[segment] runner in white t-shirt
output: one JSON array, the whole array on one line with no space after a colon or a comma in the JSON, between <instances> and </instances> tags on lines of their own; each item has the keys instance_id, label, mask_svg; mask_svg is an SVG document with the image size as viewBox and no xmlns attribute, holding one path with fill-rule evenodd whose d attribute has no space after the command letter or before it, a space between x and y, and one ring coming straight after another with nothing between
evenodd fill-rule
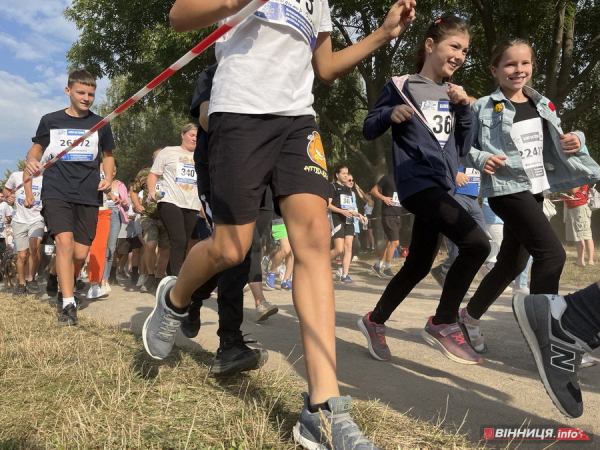
<instances>
[{"instance_id":1,"label":"runner in white t-shirt","mask_svg":"<svg viewBox=\"0 0 600 450\"><path fill-rule=\"evenodd\" d=\"M322 416L331 421L330 446L337 448L373 448L349 417L350 397L340 397L336 374L334 293L329 260L329 225L326 213L328 198L327 164L312 104L311 90L315 73L323 82L332 82L355 67L360 61L403 33L414 17L414 0L399 0L392 8L383 25L363 40L348 48L333 53L329 7L327 0L272 0L218 41L215 51L218 62L211 95L209 131L209 157L211 204L215 226L213 235L192 248L177 279L165 278L157 290L157 305L142 328L145 348L152 357L162 359L168 355L174 342L177 322L185 319L192 292L216 273L241 262L250 248L261 199L267 185L272 186L276 212L281 212L286 224L295 258L294 302L299 319L309 383L309 394L304 395L304 408L293 433L298 444L314 449L326 442L320 430ZM205 27L234 14L247 4L248 0L216 1L176 0L169 17L177 32Z\"/></svg>"},{"instance_id":2,"label":"runner in white t-shirt","mask_svg":"<svg viewBox=\"0 0 600 450\"><path fill-rule=\"evenodd\" d=\"M23 296L29 294L35 295L40 292L36 279L37 272L41 258L41 241L44 235L44 220L41 214L42 204L41 200L42 176L35 178L31 183L32 191L34 198L34 207L26 208L24 204L26 198L24 186L13 195L8 198L7 194L24 181L23 172L19 171L11 174L5 185L3 192L9 201L13 201L15 206L15 213L13 217L12 225L16 249L18 253L17 267L18 277L18 283L13 293L15 297Z\"/></svg>"},{"instance_id":3,"label":"runner in white t-shirt","mask_svg":"<svg viewBox=\"0 0 600 450\"><path fill-rule=\"evenodd\" d=\"M181 131L182 142L180 146L165 147L157 155L147 179L149 200L156 201L156 191L155 186L159 178L163 177L161 188L165 195L158 200L158 213L168 233L170 242L170 256L169 265L172 275L178 275L185 258L187 246L196 224L201 207L197 189L197 179L193 154L196 144L196 139L198 126L190 123L185 125Z\"/></svg>"}]
</instances>

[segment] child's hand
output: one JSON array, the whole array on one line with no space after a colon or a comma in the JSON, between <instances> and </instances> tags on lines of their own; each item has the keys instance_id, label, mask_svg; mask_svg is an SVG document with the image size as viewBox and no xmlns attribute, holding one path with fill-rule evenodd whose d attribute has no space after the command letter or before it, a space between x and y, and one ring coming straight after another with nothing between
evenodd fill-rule
<instances>
[{"instance_id":1,"label":"child's hand","mask_svg":"<svg viewBox=\"0 0 600 450\"><path fill-rule=\"evenodd\" d=\"M506 165L503 161L508 158L505 156L501 156L491 155L486 161L484 165L483 171L486 173L491 175L495 173L497 169Z\"/></svg>"},{"instance_id":2,"label":"child's hand","mask_svg":"<svg viewBox=\"0 0 600 450\"><path fill-rule=\"evenodd\" d=\"M567 134L561 134L561 145L563 149L563 153L574 153L581 150L581 143L579 139L576 135L571 133Z\"/></svg>"},{"instance_id":3,"label":"child's hand","mask_svg":"<svg viewBox=\"0 0 600 450\"><path fill-rule=\"evenodd\" d=\"M456 185L460 187L465 186L469 181L469 177L463 172L459 172L461 171L457 172L456 181Z\"/></svg>"},{"instance_id":4,"label":"child's hand","mask_svg":"<svg viewBox=\"0 0 600 450\"><path fill-rule=\"evenodd\" d=\"M401 105L397 105L394 109L391 116L391 120L395 123L401 123L410 119L411 119L415 111L407 105L403 104Z\"/></svg>"},{"instance_id":5,"label":"child's hand","mask_svg":"<svg viewBox=\"0 0 600 450\"><path fill-rule=\"evenodd\" d=\"M451 103L456 104L461 104L465 105L470 104L470 99L462 87L451 83L447 84L451 87L447 91L449 98Z\"/></svg>"},{"instance_id":6,"label":"child's hand","mask_svg":"<svg viewBox=\"0 0 600 450\"><path fill-rule=\"evenodd\" d=\"M398 0L391 8L382 26L385 30L388 36L389 40L395 39L404 33L410 24L415 18L415 12L416 0Z\"/></svg>"}]
</instances>

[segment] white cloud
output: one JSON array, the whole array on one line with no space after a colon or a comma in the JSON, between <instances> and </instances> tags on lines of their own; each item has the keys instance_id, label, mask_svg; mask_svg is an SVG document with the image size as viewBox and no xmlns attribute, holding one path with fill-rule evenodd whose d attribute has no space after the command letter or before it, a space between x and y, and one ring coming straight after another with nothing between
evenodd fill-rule
<instances>
[{"instance_id":1,"label":"white cloud","mask_svg":"<svg viewBox=\"0 0 600 450\"><path fill-rule=\"evenodd\" d=\"M64 10L73 2L70 0L3 0L0 4L0 14L4 17L27 27L31 30L39 34L56 39L72 42L78 37L78 32L74 24L68 21L64 17Z\"/></svg>"}]
</instances>

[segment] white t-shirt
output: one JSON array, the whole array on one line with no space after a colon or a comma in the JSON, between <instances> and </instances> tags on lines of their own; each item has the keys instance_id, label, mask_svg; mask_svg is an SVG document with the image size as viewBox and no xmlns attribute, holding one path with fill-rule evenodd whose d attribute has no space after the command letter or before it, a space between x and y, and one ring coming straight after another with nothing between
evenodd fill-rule
<instances>
[{"instance_id":1,"label":"white t-shirt","mask_svg":"<svg viewBox=\"0 0 600 450\"><path fill-rule=\"evenodd\" d=\"M285 116L314 115L312 88L314 77L312 61L314 43L319 32L330 32L332 28L328 0L271 0L238 26L222 37L217 43L215 49L218 65L213 83L209 113L220 112L251 114L273 114Z\"/></svg>"},{"instance_id":2,"label":"white t-shirt","mask_svg":"<svg viewBox=\"0 0 600 450\"><path fill-rule=\"evenodd\" d=\"M0 203L0 238L6 238L7 221L7 217L13 216L12 215L13 208L4 201Z\"/></svg>"},{"instance_id":3,"label":"white t-shirt","mask_svg":"<svg viewBox=\"0 0 600 450\"><path fill-rule=\"evenodd\" d=\"M151 169L152 173L163 177L163 181L161 187L165 195L159 202L165 202L173 204L181 208L193 209L199 211L201 207L197 189L197 178L195 170L195 163L193 157L193 153L186 150L179 146L165 147L157 156Z\"/></svg>"},{"instance_id":4,"label":"white t-shirt","mask_svg":"<svg viewBox=\"0 0 600 450\"><path fill-rule=\"evenodd\" d=\"M38 176L31 181L35 204L32 208L27 208L23 205L25 198L25 188L22 186L15 194L15 214L13 218L16 222L29 224L44 220L41 214L42 207L41 194L43 180L43 176ZM23 183L23 171L12 173L6 183L5 187L10 190Z\"/></svg>"}]
</instances>

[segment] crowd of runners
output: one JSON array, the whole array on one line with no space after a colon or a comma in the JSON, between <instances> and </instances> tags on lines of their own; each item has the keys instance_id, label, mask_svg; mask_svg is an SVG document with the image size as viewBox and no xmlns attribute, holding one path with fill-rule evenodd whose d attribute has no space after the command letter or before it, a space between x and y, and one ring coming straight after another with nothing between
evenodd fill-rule
<instances>
[{"instance_id":1,"label":"crowd of runners","mask_svg":"<svg viewBox=\"0 0 600 450\"><path fill-rule=\"evenodd\" d=\"M415 72L391 78L364 120L364 139L376 139L391 128L393 171L364 192L344 164L329 172L313 105L312 86L315 74L324 82L334 82L383 45L401 37L415 17L415 0L398 0L380 27L355 45L333 52L330 34L332 27L328 2L273 1L232 30L216 46L217 63L200 73L190 110L193 121L180 128L180 142L148 151L149 166L127 182L119 181L118 156L110 126L104 126L31 181L28 177L102 119L91 111L96 89L95 79L84 69L71 70L65 90L71 105L42 117L27 155L25 170L13 173L3 188L4 201L0 205L0 232L4 261L15 255L18 281L12 295L40 294L40 271L47 270L46 294L57 299L58 325L77 326L77 307L82 300L108 297L115 283L126 283L156 295L156 306L143 325L143 347L155 360L168 357L178 330L191 339L200 333L202 302L217 290L220 345L210 372L219 376L260 368L268 357L266 349L249 348L242 334L244 290L251 290L256 311L254 320L264 321L279 311L264 292L276 288L292 291L301 333L309 388L293 436L304 448L376 448L360 431L350 416L350 396L340 396L336 374L334 280L352 286L351 267L361 232L368 252L377 252L373 225L380 222L386 240L372 269L377 276L390 279L379 300L357 323L374 358L386 362L392 356L385 340L386 322L414 288L430 271L441 287L438 307L424 321L422 337L449 359L461 364L480 364L487 349L483 332L486 310L513 283L513 311L533 354L543 385L559 410L571 418L584 413L577 376L584 354L600 346L600 283L563 297L557 294L566 254L548 219L552 208L545 206L544 192L560 192L569 197L567 236L577 244L579 265L594 264L593 243L589 229L588 186L600 180L600 168L587 153L583 132L564 133L552 102L528 86L535 67L535 53L526 40L514 39L498 44L489 65L499 88L477 100L449 80L465 61L470 45L469 25L463 19L447 14L431 23L423 36ZM169 17L177 33L205 27L235 14L246 2L176 0ZM478 272L484 277L464 308L460 305ZM411 219L410 245L401 245L402 220ZM445 236L449 258L432 269ZM394 275L390 262L397 252L407 259Z\"/></svg>"}]
</instances>

